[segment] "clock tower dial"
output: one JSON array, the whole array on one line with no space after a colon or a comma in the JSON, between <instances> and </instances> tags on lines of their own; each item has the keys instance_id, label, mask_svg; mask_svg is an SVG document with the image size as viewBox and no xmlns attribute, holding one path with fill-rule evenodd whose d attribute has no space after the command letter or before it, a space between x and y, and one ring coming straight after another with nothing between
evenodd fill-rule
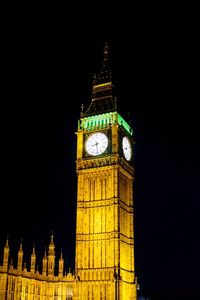
<instances>
[{"instance_id":1,"label":"clock tower dial","mask_svg":"<svg viewBox=\"0 0 200 300\"><path fill-rule=\"evenodd\" d=\"M126 160L129 161L132 159L132 148L131 143L128 137L126 136L124 136L122 140L122 144L123 154Z\"/></svg>"},{"instance_id":2,"label":"clock tower dial","mask_svg":"<svg viewBox=\"0 0 200 300\"><path fill-rule=\"evenodd\" d=\"M98 132L96 133L90 134L86 140L85 145L85 149L88 155L95 156L97 156L103 154L106 150L108 146L108 138L106 134L102 132Z\"/></svg>"}]
</instances>

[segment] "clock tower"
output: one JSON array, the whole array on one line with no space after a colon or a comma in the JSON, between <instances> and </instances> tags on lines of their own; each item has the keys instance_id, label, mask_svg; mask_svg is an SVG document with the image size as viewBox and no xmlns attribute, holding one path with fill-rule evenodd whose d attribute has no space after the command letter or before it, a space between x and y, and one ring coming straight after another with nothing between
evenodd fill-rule
<instances>
[{"instance_id":1,"label":"clock tower","mask_svg":"<svg viewBox=\"0 0 200 300\"><path fill-rule=\"evenodd\" d=\"M76 163L77 177L78 182L77 187L77 210L76 233L76 249L75 268L76 282L74 292L74 299L90 299L127 300L136 299L136 285L134 261L134 231L133 188L134 171L133 164L133 130L126 120L118 113L116 99L113 95L113 87L108 56L108 45L104 46L104 58L101 70L98 76L94 78L91 104L86 110L82 109L77 131L77 159Z\"/></svg>"}]
</instances>

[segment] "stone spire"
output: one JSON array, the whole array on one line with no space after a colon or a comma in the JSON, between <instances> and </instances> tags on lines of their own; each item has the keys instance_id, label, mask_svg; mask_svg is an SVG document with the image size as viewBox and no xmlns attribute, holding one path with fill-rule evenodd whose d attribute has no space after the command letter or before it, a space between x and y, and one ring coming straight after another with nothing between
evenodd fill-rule
<instances>
[{"instance_id":1,"label":"stone spire","mask_svg":"<svg viewBox=\"0 0 200 300\"><path fill-rule=\"evenodd\" d=\"M61 251L61 255L59 259L59 275L60 277L63 276L64 266L64 262L62 250Z\"/></svg>"},{"instance_id":2,"label":"stone spire","mask_svg":"<svg viewBox=\"0 0 200 300\"><path fill-rule=\"evenodd\" d=\"M97 77L95 74L93 81L92 99L90 104L88 108L87 108L85 112L81 111L81 117L87 117L93 115L100 114L108 112L116 111L116 97L113 96L113 88L111 72L110 66L109 55L109 48L107 43L105 43L105 45L103 49L104 51L104 57L102 67Z\"/></svg>"},{"instance_id":3,"label":"stone spire","mask_svg":"<svg viewBox=\"0 0 200 300\"><path fill-rule=\"evenodd\" d=\"M47 275L47 261L46 248L45 250L42 264L42 273L43 275Z\"/></svg>"},{"instance_id":4,"label":"stone spire","mask_svg":"<svg viewBox=\"0 0 200 300\"><path fill-rule=\"evenodd\" d=\"M22 241L22 240L21 238L20 247L20 248L18 252L18 256L17 269L20 271L22 271L23 257Z\"/></svg>"},{"instance_id":5,"label":"stone spire","mask_svg":"<svg viewBox=\"0 0 200 300\"><path fill-rule=\"evenodd\" d=\"M33 244L33 250L31 256L31 268L30 269L31 273L35 273L36 261L35 246L35 244Z\"/></svg>"},{"instance_id":6,"label":"stone spire","mask_svg":"<svg viewBox=\"0 0 200 300\"><path fill-rule=\"evenodd\" d=\"M8 238L7 236L6 244L4 248L3 261L3 268L6 270L8 270L9 253L9 249Z\"/></svg>"},{"instance_id":7,"label":"stone spire","mask_svg":"<svg viewBox=\"0 0 200 300\"><path fill-rule=\"evenodd\" d=\"M48 256L48 275L54 275L55 263L55 249L53 232L52 230L51 240L49 245Z\"/></svg>"},{"instance_id":8,"label":"stone spire","mask_svg":"<svg viewBox=\"0 0 200 300\"><path fill-rule=\"evenodd\" d=\"M104 48L103 47L104 53L104 57L102 66L100 71L97 77L95 74L94 78L93 85L99 85L105 83L111 82L112 80L111 72L109 62L109 48L107 43L106 41Z\"/></svg>"}]
</instances>

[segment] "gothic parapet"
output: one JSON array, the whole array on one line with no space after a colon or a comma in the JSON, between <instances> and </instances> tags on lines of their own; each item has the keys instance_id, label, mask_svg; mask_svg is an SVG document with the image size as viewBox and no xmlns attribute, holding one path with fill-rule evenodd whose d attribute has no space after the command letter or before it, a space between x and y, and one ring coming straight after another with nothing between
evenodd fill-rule
<instances>
[{"instance_id":1,"label":"gothic parapet","mask_svg":"<svg viewBox=\"0 0 200 300\"><path fill-rule=\"evenodd\" d=\"M76 161L77 167L77 172L80 170L92 168L96 167L100 167L118 164L122 166L129 174L134 175L134 168L127 163L125 159L119 157L119 155L110 155L112 156L108 156L99 158L87 159L83 160L81 159Z\"/></svg>"},{"instance_id":2,"label":"gothic parapet","mask_svg":"<svg viewBox=\"0 0 200 300\"><path fill-rule=\"evenodd\" d=\"M105 166L117 164L119 161L119 156L117 155L110 155L112 156L108 156L99 158L81 160L77 160L77 170L88 168L91 168Z\"/></svg>"}]
</instances>

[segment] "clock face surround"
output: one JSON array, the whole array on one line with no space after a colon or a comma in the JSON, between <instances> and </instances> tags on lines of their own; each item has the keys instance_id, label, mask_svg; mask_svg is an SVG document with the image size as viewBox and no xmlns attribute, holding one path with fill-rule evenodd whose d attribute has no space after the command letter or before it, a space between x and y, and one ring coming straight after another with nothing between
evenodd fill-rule
<instances>
[{"instance_id":1,"label":"clock face surround","mask_svg":"<svg viewBox=\"0 0 200 300\"><path fill-rule=\"evenodd\" d=\"M127 161L130 161L132 157L132 150L131 143L128 137L126 136L124 136L122 140L122 147L124 156Z\"/></svg>"},{"instance_id":2,"label":"clock face surround","mask_svg":"<svg viewBox=\"0 0 200 300\"><path fill-rule=\"evenodd\" d=\"M85 144L85 149L87 153L88 154L92 156L97 156L103 154L106 150L108 146L108 138L106 134L102 132L96 132L98 133L93 133L87 137Z\"/></svg>"}]
</instances>

